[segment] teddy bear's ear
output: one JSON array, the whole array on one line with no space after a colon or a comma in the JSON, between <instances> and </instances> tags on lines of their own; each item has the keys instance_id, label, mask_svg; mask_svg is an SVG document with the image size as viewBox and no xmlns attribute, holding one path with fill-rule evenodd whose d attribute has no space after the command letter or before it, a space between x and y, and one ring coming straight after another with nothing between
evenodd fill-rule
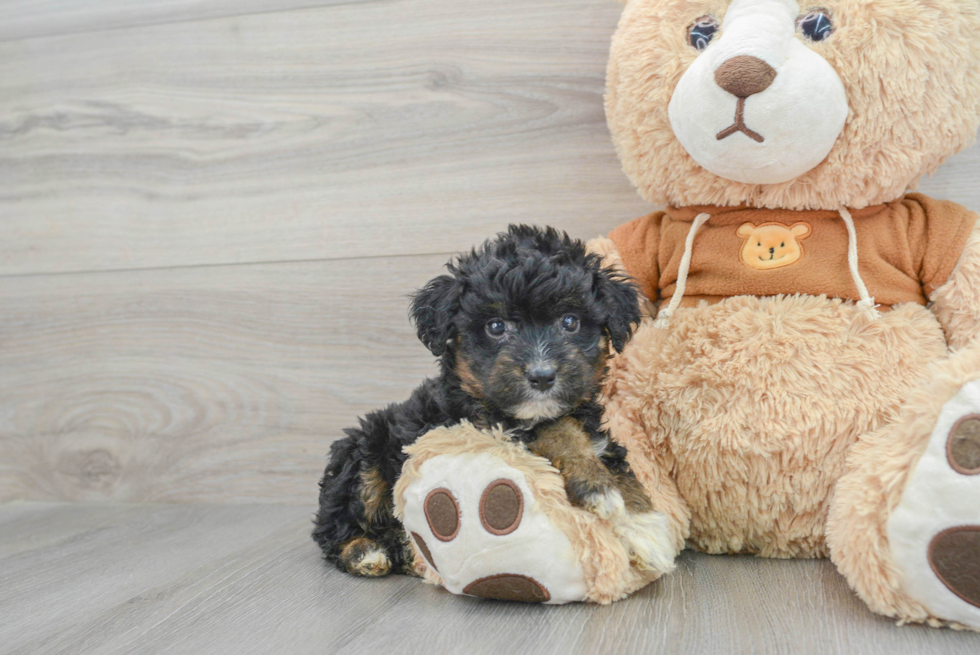
<instances>
[{"instance_id":1,"label":"teddy bear's ear","mask_svg":"<svg viewBox=\"0 0 980 655\"><path fill-rule=\"evenodd\" d=\"M751 222L747 222L738 227L737 235L744 238L749 237L755 229L755 225Z\"/></svg>"},{"instance_id":2,"label":"teddy bear's ear","mask_svg":"<svg viewBox=\"0 0 980 655\"><path fill-rule=\"evenodd\" d=\"M442 275L432 280L423 288L414 295L410 311L412 320L416 324L418 337L431 352L438 357L446 351L447 342L455 336L456 329L453 320L458 308L464 285L462 281L451 275Z\"/></svg>"},{"instance_id":3,"label":"teddy bear's ear","mask_svg":"<svg viewBox=\"0 0 980 655\"><path fill-rule=\"evenodd\" d=\"M640 320L640 313L637 288L632 280L608 268L601 268L596 275L594 285L596 302L601 306L602 326L616 352L621 352Z\"/></svg>"},{"instance_id":4,"label":"teddy bear's ear","mask_svg":"<svg viewBox=\"0 0 980 655\"><path fill-rule=\"evenodd\" d=\"M808 224L803 222L799 222L792 225L790 229L791 233L798 239L803 239L809 236L811 232L811 226Z\"/></svg>"}]
</instances>

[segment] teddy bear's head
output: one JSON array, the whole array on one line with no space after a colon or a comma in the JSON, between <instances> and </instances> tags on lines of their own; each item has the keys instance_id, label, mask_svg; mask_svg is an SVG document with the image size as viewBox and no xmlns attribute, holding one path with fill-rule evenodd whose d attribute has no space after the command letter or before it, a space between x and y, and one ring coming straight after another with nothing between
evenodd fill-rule
<instances>
[{"instance_id":1,"label":"teddy bear's head","mask_svg":"<svg viewBox=\"0 0 980 655\"><path fill-rule=\"evenodd\" d=\"M980 3L976 0L815 0L819 5L798 4L795 0L629 0L613 40L608 70L606 114L624 169L643 197L652 202L680 206L708 204L813 209L859 208L896 199L950 155L972 143L980 118Z\"/></svg>"}]
</instances>

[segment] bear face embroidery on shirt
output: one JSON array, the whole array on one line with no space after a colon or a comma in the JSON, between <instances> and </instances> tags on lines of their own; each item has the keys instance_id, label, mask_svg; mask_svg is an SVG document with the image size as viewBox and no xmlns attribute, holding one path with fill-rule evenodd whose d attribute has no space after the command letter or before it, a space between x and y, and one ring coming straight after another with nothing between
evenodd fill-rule
<instances>
[{"instance_id":1,"label":"bear face embroidery on shirt","mask_svg":"<svg viewBox=\"0 0 980 655\"><path fill-rule=\"evenodd\" d=\"M811 235L811 226L803 222L798 222L788 227L779 223L764 223L757 226L749 221L738 227L737 235L745 239L740 252L740 259L743 264L757 270L769 270L794 264L802 258L804 253L801 241Z\"/></svg>"}]
</instances>

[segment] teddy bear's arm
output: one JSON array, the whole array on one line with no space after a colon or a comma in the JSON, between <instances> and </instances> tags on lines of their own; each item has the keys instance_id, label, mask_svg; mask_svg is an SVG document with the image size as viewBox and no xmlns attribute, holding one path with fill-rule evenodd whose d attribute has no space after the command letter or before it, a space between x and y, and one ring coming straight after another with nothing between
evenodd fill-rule
<instances>
[{"instance_id":1,"label":"teddy bear's arm","mask_svg":"<svg viewBox=\"0 0 980 655\"><path fill-rule=\"evenodd\" d=\"M974 226L955 268L945 283L934 291L930 299L932 303L932 310L945 331L949 347L958 349L971 343L980 343L980 220Z\"/></svg>"}]
</instances>

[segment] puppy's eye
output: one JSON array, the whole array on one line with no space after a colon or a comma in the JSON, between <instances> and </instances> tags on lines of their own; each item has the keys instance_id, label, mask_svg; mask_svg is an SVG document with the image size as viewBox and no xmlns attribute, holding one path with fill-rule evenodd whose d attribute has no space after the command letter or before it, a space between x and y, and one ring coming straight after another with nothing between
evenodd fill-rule
<instances>
[{"instance_id":1,"label":"puppy's eye","mask_svg":"<svg viewBox=\"0 0 980 655\"><path fill-rule=\"evenodd\" d=\"M781 248L784 248L785 247L785 243L783 241L780 245Z\"/></svg>"},{"instance_id":2,"label":"puppy's eye","mask_svg":"<svg viewBox=\"0 0 980 655\"><path fill-rule=\"evenodd\" d=\"M708 45L719 29L719 23L714 17L705 15L699 18L688 27L688 41L691 46L700 51L706 49Z\"/></svg>"},{"instance_id":3,"label":"puppy's eye","mask_svg":"<svg viewBox=\"0 0 980 655\"><path fill-rule=\"evenodd\" d=\"M825 40L832 34L834 30L830 12L825 9L813 9L803 15L798 19L797 26L801 33L811 41L818 42Z\"/></svg>"},{"instance_id":4,"label":"puppy's eye","mask_svg":"<svg viewBox=\"0 0 980 655\"><path fill-rule=\"evenodd\" d=\"M488 321L485 328L488 335L494 338L499 338L503 336L506 330L506 325L504 321L499 319L493 319Z\"/></svg>"},{"instance_id":5,"label":"puppy's eye","mask_svg":"<svg viewBox=\"0 0 980 655\"><path fill-rule=\"evenodd\" d=\"M578 317L572 314L566 314L561 320L561 325L563 329L567 332L573 333L577 331L579 327L579 321Z\"/></svg>"}]
</instances>

